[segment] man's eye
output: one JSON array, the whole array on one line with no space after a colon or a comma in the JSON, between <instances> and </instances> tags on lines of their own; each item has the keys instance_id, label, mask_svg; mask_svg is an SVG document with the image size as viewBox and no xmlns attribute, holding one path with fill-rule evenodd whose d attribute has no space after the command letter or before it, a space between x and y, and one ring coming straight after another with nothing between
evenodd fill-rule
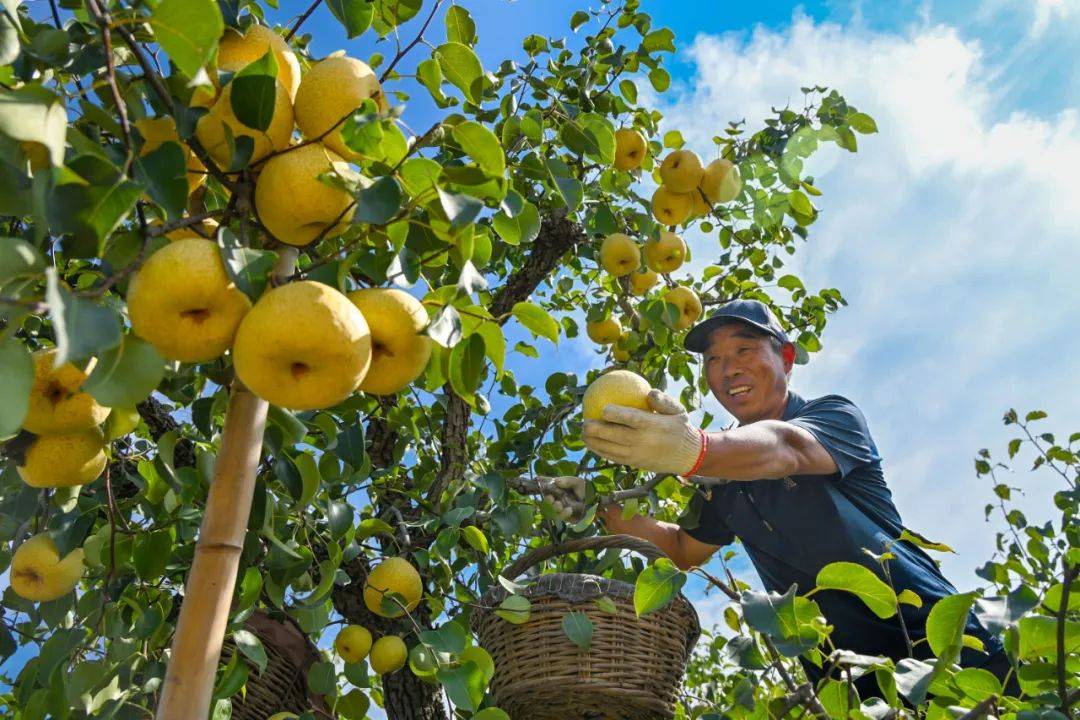
<instances>
[{"instance_id":1,"label":"man's eye","mask_svg":"<svg viewBox=\"0 0 1080 720\"><path fill-rule=\"evenodd\" d=\"M743 347L739 349L738 352L740 354L749 350L749 348L745 347Z\"/></svg>"}]
</instances>

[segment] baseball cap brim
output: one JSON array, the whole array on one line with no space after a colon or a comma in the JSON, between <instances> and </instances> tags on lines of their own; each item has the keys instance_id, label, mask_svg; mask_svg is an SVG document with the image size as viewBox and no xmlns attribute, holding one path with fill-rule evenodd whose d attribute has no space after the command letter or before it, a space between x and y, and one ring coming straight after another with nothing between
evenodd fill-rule
<instances>
[{"instance_id":1,"label":"baseball cap brim","mask_svg":"<svg viewBox=\"0 0 1080 720\"><path fill-rule=\"evenodd\" d=\"M710 336L713 331L725 324L735 322L753 326L768 335L775 337L773 331L765 325L743 318L728 316L713 316L693 326L684 339L684 347L693 352L704 353L708 346ZM800 344L789 339L779 338L783 341L790 342L795 349L795 364L807 364L809 359L808 353Z\"/></svg>"}]
</instances>

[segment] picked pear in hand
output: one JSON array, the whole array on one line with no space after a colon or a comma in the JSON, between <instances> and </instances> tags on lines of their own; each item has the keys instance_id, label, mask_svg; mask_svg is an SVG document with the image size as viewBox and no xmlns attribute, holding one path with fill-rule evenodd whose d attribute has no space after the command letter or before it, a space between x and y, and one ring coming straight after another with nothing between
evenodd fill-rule
<instances>
[{"instance_id":1,"label":"picked pear in hand","mask_svg":"<svg viewBox=\"0 0 1080 720\"><path fill-rule=\"evenodd\" d=\"M652 411L647 399L651 386L643 377L631 371L622 369L606 372L595 379L587 388L582 399L584 420L593 420L601 418L605 407L610 404L620 405L643 410Z\"/></svg>"}]
</instances>

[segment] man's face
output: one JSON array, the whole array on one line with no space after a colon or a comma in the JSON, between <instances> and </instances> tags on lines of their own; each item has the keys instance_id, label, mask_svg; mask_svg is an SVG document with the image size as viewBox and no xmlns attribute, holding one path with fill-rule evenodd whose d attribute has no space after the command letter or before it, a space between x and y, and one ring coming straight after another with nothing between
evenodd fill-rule
<instances>
[{"instance_id":1,"label":"man's face","mask_svg":"<svg viewBox=\"0 0 1080 720\"><path fill-rule=\"evenodd\" d=\"M787 392L787 373L792 365L775 348L771 338L758 336L746 324L736 321L722 325L711 333L709 344L703 356L707 381L714 395L725 409L743 425L765 419L780 419L785 408Z\"/></svg>"}]
</instances>

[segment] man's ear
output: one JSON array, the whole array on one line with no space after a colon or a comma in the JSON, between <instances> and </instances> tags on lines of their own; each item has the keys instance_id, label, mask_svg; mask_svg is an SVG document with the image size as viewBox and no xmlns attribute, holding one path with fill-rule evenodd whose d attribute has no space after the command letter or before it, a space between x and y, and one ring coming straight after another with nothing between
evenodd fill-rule
<instances>
[{"instance_id":1,"label":"man's ear","mask_svg":"<svg viewBox=\"0 0 1080 720\"><path fill-rule=\"evenodd\" d=\"M784 362L785 372L790 372L793 366L796 354L795 348L793 344L789 343L782 347L782 355Z\"/></svg>"}]
</instances>

